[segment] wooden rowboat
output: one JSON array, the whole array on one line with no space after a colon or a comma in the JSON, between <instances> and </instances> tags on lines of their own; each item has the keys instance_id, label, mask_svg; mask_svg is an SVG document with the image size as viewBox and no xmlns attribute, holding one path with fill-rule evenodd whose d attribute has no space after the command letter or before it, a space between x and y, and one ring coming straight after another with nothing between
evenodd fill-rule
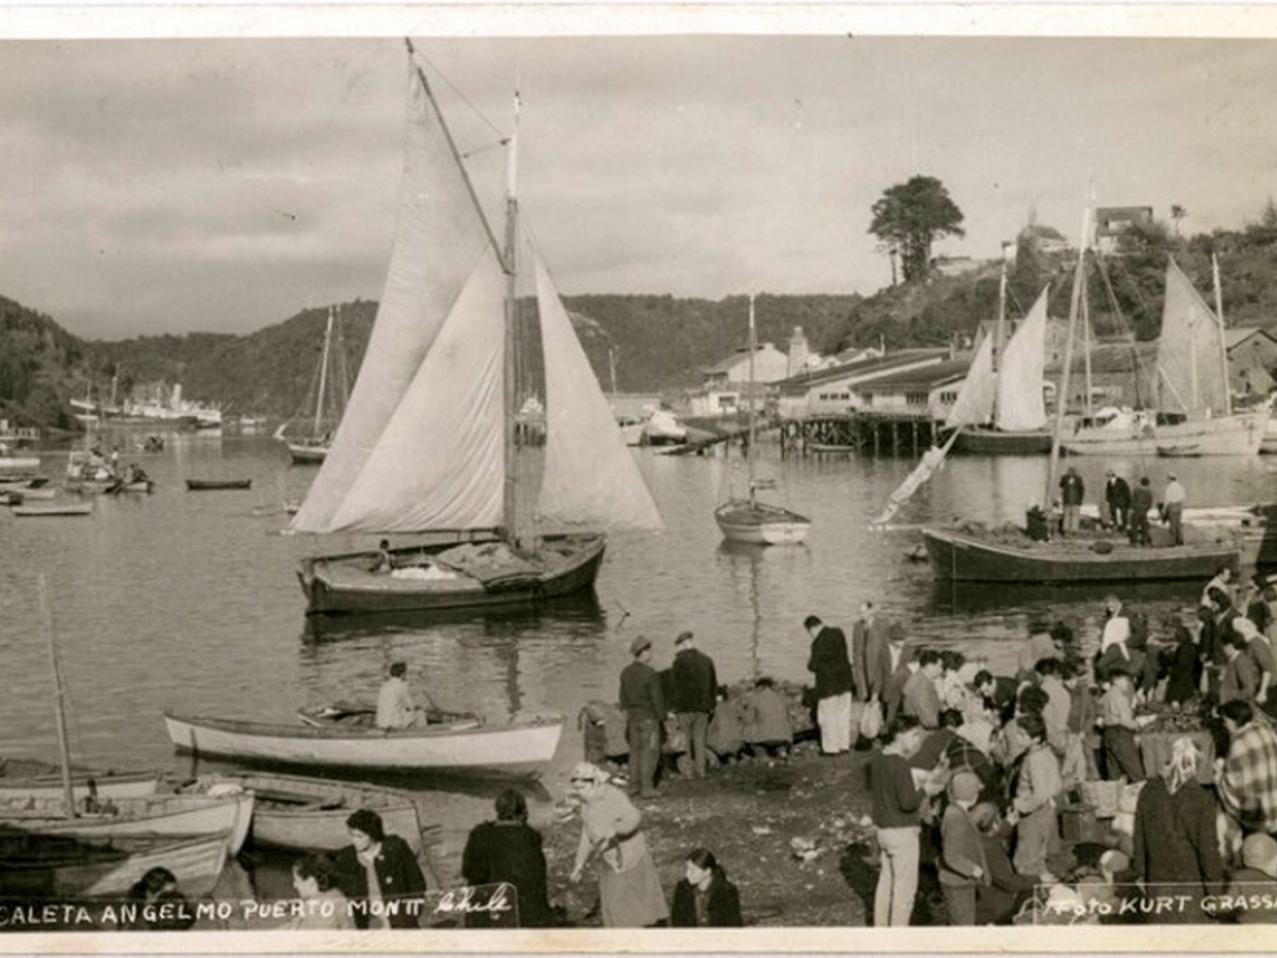
<instances>
[{"instance_id":1,"label":"wooden rowboat","mask_svg":"<svg viewBox=\"0 0 1277 958\"><path fill-rule=\"evenodd\" d=\"M254 811L254 795L249 791L218 797L200 795L158 794L137 798L120 798L100 803L97 811L77 811L76 817L66 817L61 800L48 798L16 800L0 803L0 823L34 833L88 838L147 835L190 836L229 834L229 854L237 854L247 838Z\"/></svg>"},{"instance_id":2,"label":"wooden rowboat","mask_svg":"<svg viewBox=\"0 0 1277 958\"><path fill-rule=\"evenodd\" d=\"M803 542L811 526L811 520L790 510L757 501L731 500L715 510L715 519L725 539L732 542L765 545L795 544Z\"/></svg>"},{"instance_id":3,"label":"wooden rowboat","mask_svg":"<svg viewBox=\"0 0 1277 958\"><path fill-rule=\"evenodd\" d=\"M75 800L80 801L92 795L101 800L116 800L148 796L156 792L162 776L159 771L149 771L117 773L74 768L71 777ZM43 762L25 759L8 759L0 767L0 800L62 798L63 785L60 773L55 767Z\"/></svg>"},{"instance_id":4,"label":"wooden rowboat","mask_svg":"<svg viewBox=\"0 0 1277 958\"><path fill-rule=\"evenodd\" d=\"M87 503L52 503L50 504L20 505L12 507L11 511L14 516L30 518L76 517L92 515L93 510L92 505Z\"/></svg>"},{"instance_id":5,"label":"wooden rowboat","mask_svg":"<svg viewBox=\"0 0 1277 958\"><path fill-rule=\"evenodd\" d=\"M229 835L88 838L30 833L8 827L0 830L0 897L36 902L71 898L122 897L152 868L163 867L172 872L182 893L191 898L206 896L213 890L227 859Z\"/></svg>"},{"instance_id":6,"label":"wooden rowboat","mask_svg":"<svg viewBox=\"0 0 1277 958\"><path fill-rule=\"evenodd\" d=\"M559 716L502 725L486 726L468 722L390 731L337 725L322 727L175 715L167 712L164 716L170 738L179 751L295 766L400 773L431 773L480 777L535 777L552 761L565 721Z\"/></svg>"},{"instance_id":7,"label":"wooden rowboat","mask_svg":"<svg viewBox=\"0 0 1277 958\"><path fill-rule=\"evenodd\" d=\"M182 788L183 792L208 793L228 784L251 792L255 798L251 833L254 844L297 850L337 850L350 844L345 821L354 810L364 807L376 811L382 819L386 832L403 838L418 853L423 847L422 828L415 799L406 793L361 783L350 783L318 778L265 773L236 773L203 776Z\"/></svg>"},{"instance_id":8,"label":"wooden rowboat","mask_svg":"<svg viewBox=\"0 0 1277 958\"><path fill-rule=\"evenodd\" d=\"M185 480L188 491L235 490L242 490L251 488L252 479L218 480L188 479Z\"/></svg>"},{"instance_id":9,"label":"wooden rowboat","mask_svg":"<svg viewBox=\"0 0 1277 958\"><path fill-rule=\"evenodd\" d=\"M1184 579L1209 579L1221 566L1238 567L1239 548L1215 543L1154 548L1130 546L1124 542L1110 543L1111 550L1101 553L1082 546L1080 542L1016 544L988 540L953 530L926 528L923 533L929 560L936 578L953 581L994 582L1118 582Z\"/></svg>"}]
</instances>

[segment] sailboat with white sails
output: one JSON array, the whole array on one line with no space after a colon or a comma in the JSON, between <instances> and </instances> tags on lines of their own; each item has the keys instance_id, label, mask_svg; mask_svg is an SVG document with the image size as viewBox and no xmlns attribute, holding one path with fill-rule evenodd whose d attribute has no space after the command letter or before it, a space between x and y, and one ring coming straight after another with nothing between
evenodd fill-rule
<instances>
[{"instance_id":1,"label":"sailboat with white sails","mask_svg":"<svg viewBox=\"0 0 1277 958\"><path fill-rule=\"evenodd\" d=\"M757 419L754 365L756 342L754 297L749 295L749 415L747 457L748 479L748 499L731 498L715 510L715 518L725 539L731 542L767 545L802 543L811 527L810 519L788 509L760 501L757 497L757 490L774 487L774 481L757 478L755 473L756 423Z\"/></svg>"},{"instance_id":2,"label":"sailboat with white sails","mask_svg":"<svg viewBox=\"0 0 1277 958\"><path fill-rule=\"evenodd\" d=\"M962 429L955 447L961 452L1012 455L1026 455L1050 452L1051 439L1044 399L1044 357L1047 321L1047 292L1045 288L1004 348L995 357L993 335L986 335L978 347L957 399L946 420L946 426ZM996 337L999 347L1004 340L1006 268L1004 262L1000 288L1000 308Z\"/></svg>"},{"instance_id":3,"label":"sailboat with white sails","mask_svg":"<svg viewBox=\"0 0 1277 958\"><path fill-rule=\"evenodd\" d=\"M337 316L334 307L328 308L320 360L316 371L317 381L315 406L309 434L304 436L288 437L287 431L292 422L285 422L277 431L274 437L286 443L293 464L316 464L324 461L335 429L340 421L348 399L348 373L345 361L344 342L338 329L336 349L334 346L334 333Z\"/></svg>"},{"instance_id":4,"label":"sailboat with white sails","mask_svg":"<svg viewBox=\"0 0 1277 958\"><path fill-rule=\"evenodd\" d=\"M516 193L517 127L509 140L504 245L498 243L443 114L408 42L411 69L404 165L395 243L376 321L347 409L323 464L290 528L298 533L413 533L424 541L391 550L389 571L372 551L307 558L298 573L312 612L459 609L527 604L591 588L604 555L607 529L660 529L660 514L615 421L538 250L520 230ZM519 366L517 324L524 305L517 293L518 266L529 259L543 357L547 435L533 515L520 500L532 484L520 476L514 430Z\"/></svg>"}]
</instances>

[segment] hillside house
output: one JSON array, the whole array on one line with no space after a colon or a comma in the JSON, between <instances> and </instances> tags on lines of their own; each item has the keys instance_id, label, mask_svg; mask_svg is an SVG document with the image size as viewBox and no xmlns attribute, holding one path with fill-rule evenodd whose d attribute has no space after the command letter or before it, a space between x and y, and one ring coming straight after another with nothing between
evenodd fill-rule
<instances>
[{"instance_id":1,"label":"hillside house","mask_svg":"<svg viewBox=\"0 0 1277 958\"><path fill-rule=\"evenodd\" d=\"M908 371L938 364L949 357L948 349L930 349L907 349L879 356L872 356L797 375L779 383L778 411L783 419L800 419L815 415L847 415L864 406L859 387L893 373Z\"/></svg>"},{"instance_id":2,"label":"hillside house","mask_svg":"<svg viewBox=\"0 0 1277 958\"><path fill-rule=\"evenodd\" d=\"M1266 329L1248 326L1225 329L1225 346L1229 361L1231 390L1236 396L1267 395L1277 384L1277 339Z\"/></svg>"},{"instance_id":3,"label":"hillside house","mask_svg":"<svg viewBox=\"0 0 1277 958\"><path fill-rule=\"evenodd\" d=\"M1095 246L1098 252L1104 255L1112 255L1117 253L1120 235L1134 226L1145 226L1153 224L1153 208L1144 206L1097 208L1095 212Z\"/></svg>"}]
</instances>

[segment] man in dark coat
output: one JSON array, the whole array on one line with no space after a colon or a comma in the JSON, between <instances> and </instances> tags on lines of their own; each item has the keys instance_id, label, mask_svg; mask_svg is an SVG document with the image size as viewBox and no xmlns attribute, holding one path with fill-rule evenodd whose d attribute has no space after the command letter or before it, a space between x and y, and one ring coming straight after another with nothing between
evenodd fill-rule
<instances>
[{"instance_id":1,"label":"man in dark coat","mask_svg":"<svg viewBox=\"0 0 1277 958\"><path fill-rule=\"evenodd\" d=\"M346 822L352 844L340 850L335 857L334 864L338 885L350 901L356 926L360 928L419 928L424 909L411 907L411 899L419 899L426 889L425 879L415 855L408 843L397 835L385 835L381 817L372 809L361 808L351 814Z\"/></svg>"},{"instance_id":2,"label":"man in dark coat","mask_svg":"<svg viewBox=\"0 0 1277 958\"><path fill-rule=\"evenodd\" d=\"M992 703L1004 721L1014 713L1018 689L1018 682L1010 676L994 675L987 670L982 670L975 675L973 683L977 692Z\"/></svg>"},{"instance_id":3,"label":"man in dark coat","mask_svg":"<svg viewBox=\"0 0 1277 958\"><path fill-rule=\"evenodd\" d=\"M1063 523L1062 532L1066 535L1076 532L1079 528L1080 508L1084 501L1085 486L1075 467L1070 466L1059 482L1063 512Z\"/></svg>"},{"instance_id":4,"label":"man in dark coat","mask_svg":"<svg viewBox=\"0 0 1277 958\"><path fill-rule=\"evenodd\" d=\"M879 659L875 682L871 689L871 699L876 698L881 702L884 722L891 723L902 703L904 686L914 671L910 668L911 654L906 647L907 636L905 628L898 622L892 622L888 628L888 642Z\"/></svg>"},{"instance_id":5,"label":"man in dark coat","mask_svg":"<svg viewBox=\"0 0 1277 958\"><path fill-rule=\"evenodd\" d=\"M547 868L540 834L528 825L526 800L516 789L506 789L495 800L497 820L480 823L470 833L463 854L462 873L468 886L498 886L485 891L476 903L488 906L483 910L466 913L466 927L538 928L552 925L547 892Z\"/></svg>"},{"instance_id":6,"label":"man in dark coat","mask_svg":"<svg viewBox=\"0 0 1277 958\"><path fill-rule=\"evenodd\" d=\"M1131 494L1130 509L1128 520L1128 534L1131 544L1141 546L1151 545L1151 538L1149 529L1148 514L1153 505L1153 495L1148 477L1143 476Z\"/></svg>"},{"instance_id":7,"label":"man in dark coat","mask_svg":"<svg viewBox=\"0 0 1277 958\"><path fill-rule=\"evenodd\" d=\"M1128 525L1128 517L1131 505L1131 490L1126 480L1111 469L1106 472L1105 502L1108 508L1110 518L1118 530L1126 530Z\"/></svg>"},{"instance_id":8,"label":"man in dark coat","mask_svg":"<svg viewBox=\"0 0 1277 958\"><path fill-rule=\"evenodd\" d=\"M621 672L619 702L627 717L627 738L629 746L628 776L630 794L651 797L656 795L655 778L660 757L660 724L666 713L660 677L650 664L651 656L651 641L641 634L632 641L631 650L634 660Z\"/></svg>"},{"instance_id":9,"label":"man in dark coat","mask_svg":"<svg viewBox=\"0 0 1277 958\"><path fill-rule=\"evenodd\" d=\"M852 646L852 662L854 690L857 701L867 702L872 694L875 684L874 670L878 668L888 642L888 622L877 615L873 602L867 600L861 606L859 618L853 627Z\"/></svg>"},{"instance_id":10,"label":"man in dark coat","mask_svg":"<svg viewBox=\"0 0 1277 958\"><path fill-rule=\"evenodd\" d=\"M715 709L718 682L714 662L709 656L696 649L692 631L681 632L675 642L676 653L672 667L672 707L680 727L687 739L689 756L692 764L692 777L704 777L708 766L706 735L710 719Z\"/></svg>"},{"instance_id":11,"label":"man in dark coat","mask_svg":"<svg viewBox=\"0 0 1277 958\"><path fill-rule=\"evenodd\" d=\"M804 626L813 640L807 668L815 675L815 696L817 700L817 722L820 728L822 752L829 755L847 752L851 746L851 707L853 679L845 635L841 629L824 625L819 616L809 615L804 622Z\"/></svg>"}]
</instances>

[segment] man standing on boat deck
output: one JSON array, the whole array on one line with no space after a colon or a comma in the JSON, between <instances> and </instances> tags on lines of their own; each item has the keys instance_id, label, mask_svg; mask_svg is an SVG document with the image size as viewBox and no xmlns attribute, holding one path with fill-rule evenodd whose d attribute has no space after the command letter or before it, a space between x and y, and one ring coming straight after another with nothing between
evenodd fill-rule
<instances>
[{"instance_id":1,"label":"man standing on boat deck","mask_svg":"<svg viewBox=\"0 0 1277 958\"><path fill-rule=\"evenodd\" d=\"M1114 470L1109 469L1106 474L1105 499L1109 514L1109 518L1118 530L1125 531L1128 525L1128 519L1131 503L1131 491L1129 485L1123 477L1116 474Z\"/></svg>"},{"instance_id":2,"label":"man standing on boat deck","mask_svg":"<svg viewBox=\"0 0 1277 958\"><path fill-rule=\"evenodd\" d=\"M673 710L688 742L688 753L692 766L692 777L704 777L708 766L706 740L708 725L717 701L717 677L713 660L694 647L694 634L690 631L683 631L675 640L676 653L672 667L673 689Z\"/></svg>"},{"instance_id":3,"label":"man standing on boat deck","mask_svg":"<svg viewBox=\"0 0 1277 958\"><path fill-rule=\"evenodd\" d=\"M390 666L389 676L380 689L378 697L375 723L378 728L385 730L405 729L417 725L421 716L411 690L406 680L406 663L396 662ZM425 694L426 704L431 711L438 711L429 695Z\"/></svg>"},{"instance_id":4,"label":"man standing on boat deck","mask_svg":"<svg viewBox=\"0 0 1277 958\"><path fill-rule=\"evenodd\" d=\"M1132 545L1141 546L1151 545L1151 538L1149 528L1148 512L1153 507L1153 496L1148 476L1143 476L1131 496L1131 505L1128 523L1129 540Z\"/></svg>"},{"instance_id":5,"label":"man standing on boat deck","mask_svg":"<svg viewBox=\"0 0 1277 958\"><path fill-rule=\"evenodd\" d=\"M1066 535L1076 532L1079 527L1080 508L1084 500L1085 487L1082 478L1077 472L1076 467L1070 466L1059 482L1063 515L1062 533Z\"/></svg>"},{"instance_id":6,"label":"man standing on boat deck","mask_svg":"<svg viewBox=\"0 0 1277 958\"><path fill-rule=\"evenodd\" d=\"M629 748L628 769L630 794L648 798L656 796L655 779L660 756L660 724L666 713L660 678L651 665L651 641L639 634L631 643L631 653L634 659L622 672L620 678L620 705L627 715L627 740Z\"/></svg>"},{"instance_id":7,"label":"man standing on boat deck","mask_svg":"<svg viewBox=\"0 0 1277 958\"><path fill-rule=\"evenodd\" d=\"M1184 545L1182 520L1184 506L1186 499L1186 489L1178 482L1176 474L1169 474L1163 498L1170 527L1173 545Z\"/></svg>"},{"instance_id":8,"label":"man standing on boat deck","mask_svg":"<svg viewBox=\"0 0 1277 958\"><path fill-rule=\"evenodd\" d=\"M817 699L817 723L820 729L822 752L828 756L848 752L851 746L851 707L853 680L851 664L848 657L846 637L840 628L825 626L819 616L809 615L804 621L804 626L813 640L807 668L815 675L815 695Z\"/></svg>"}]
</instances>

